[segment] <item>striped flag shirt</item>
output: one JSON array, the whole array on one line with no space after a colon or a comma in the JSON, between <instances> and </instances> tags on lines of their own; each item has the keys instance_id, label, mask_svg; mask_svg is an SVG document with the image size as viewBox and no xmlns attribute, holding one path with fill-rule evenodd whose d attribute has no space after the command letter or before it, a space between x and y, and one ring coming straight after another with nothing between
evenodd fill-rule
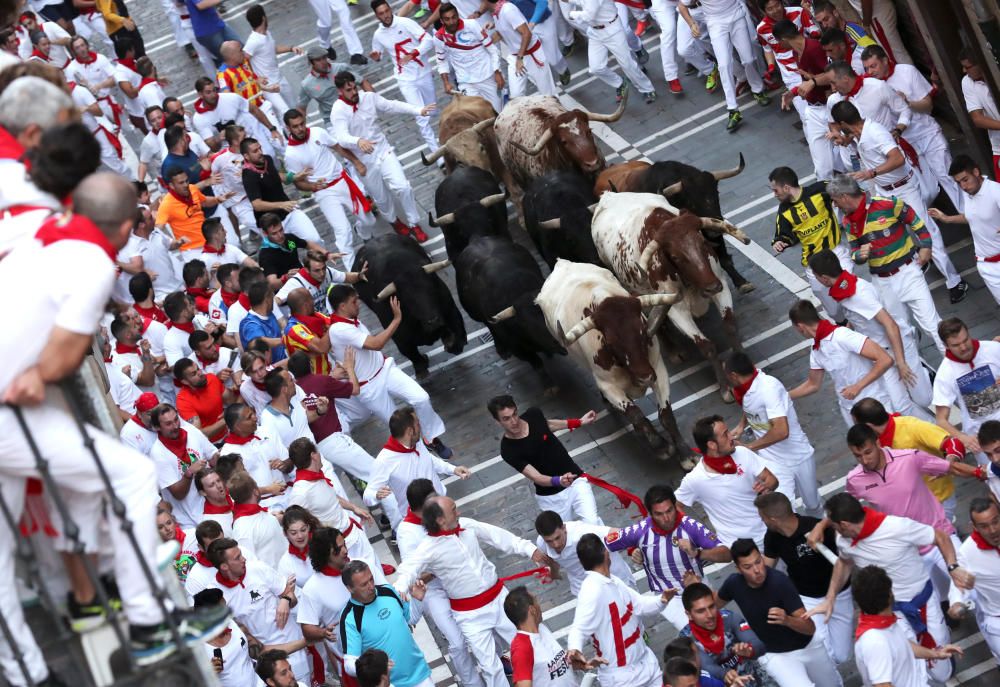
<instances>
[{"instance_id":1,"label":"striped flag shirt","mask_svg":"<svg viewBox=\"0 0 1000 687\"><path fill-rule=\"evenodd\" d=\"M643 555L643 563L651 591L659 592L669 588L683 589L682 577L690 570L702 577L702 566L699 560L689 556L677 547L679 539L688 539L696 548L709 549L720 545L717 535L695 519L685 515L673 532L666 533L653 525L652 519L648 517L624 529L612 532L604 539L608 548L612 552L639 547Z\"/></svg>"}]
</instances>

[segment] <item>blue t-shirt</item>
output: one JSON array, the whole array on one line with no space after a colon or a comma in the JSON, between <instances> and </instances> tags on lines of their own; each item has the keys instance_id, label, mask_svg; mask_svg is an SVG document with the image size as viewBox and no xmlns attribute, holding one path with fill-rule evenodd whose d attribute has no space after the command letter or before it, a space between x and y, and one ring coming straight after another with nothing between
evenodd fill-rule
<instances>
[{"instance_id":1,"label":"blue t-shirt","mask_svg":"<svg viewBox=\"0 0 1000 687\"><path fill-rule=\"evenodd\" d=\"M377 585L375 598L370 604L362 605L351 598L343 612L340 623L341 639L345 656L357 657L366 650L371 648L380 649L389 655L395 663L389 674L390 682L397 687L412 687L430 678L431 672L423 654L415 642L409 625L410 603L403 603L393 588L387 585Z\"/></svg>"},{"instance_id":2,"label":"blue t-shirt","mask_svg":"<svg viewBox=\"0 0 1000 687\"><path fill-rule=\"evenodd\" d=\"M265 319L251 310L242 320L239 327L239 333L242 346L245 350L251 340L259 337L281 338L282 334L278 321L273 312ZM284 344L271 348L271 362L275 363L285 359L287 355Z\"/></svg>"},{"instance_id":3,"label":"blue t-shirt","mask_svg":"<svg viewBox=\"0 0 1000 687\"><path fill-rule=\"evenodd\" d=\"M180 156L169 152L163 159L161 166L161 174L168 174L172 167L178 167L184 170L188 176L188 184L199 184L202 168L198 157L190 148L184 156Z\"/></svg>"},{"instance_id":4,"label":"blue t-shirt","mask_svg":"<svg viewBox=\"0 0 1000 687\"><path fill-rule=\"evenodd\" d=\"M185 4L189 14L194 35L198 37L211 35L224 29L225 24L217 12L216 7L212 7L202 10L197 8L195 0L185 0Z\"/></svg>"}]
</instances>

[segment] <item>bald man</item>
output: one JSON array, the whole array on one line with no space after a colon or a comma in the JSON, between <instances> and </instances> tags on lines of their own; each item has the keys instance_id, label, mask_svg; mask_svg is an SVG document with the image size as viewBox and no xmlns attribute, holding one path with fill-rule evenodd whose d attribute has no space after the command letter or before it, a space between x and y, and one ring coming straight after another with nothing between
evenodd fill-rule
<instances>
[{"instance_id":1,"label":"bald man","mask_svg":"<svg viewBox=\"0 0 1000 687\"><path fill-rule=\"evenodd\" d=\"M264 97L264 92L277 92L280 88L280 84L264 84L253 69L240 41L230 40L224 42L219 50L224 60L217 73L219 92L230 92L241 96L251 105L260 109L275 127L280 128L279 119L272 106Z\"/></svg>"},{"instance_id":2,"label":"bald man","mask_svg":"<svg viewBox=\"0 0 1000 687\"><path fill-rule=\"evenodd\" d=\"M316 312L313 297L305 288L296 288L289 293L286 302L290 312L290 316L283 332L283 339L289 356L297 351L302 351L309 355L311 372L322 375L328 375L332 369L329 359L330 348L329 327L330 321L327 316Z\"/></svg>"}]
</instances>

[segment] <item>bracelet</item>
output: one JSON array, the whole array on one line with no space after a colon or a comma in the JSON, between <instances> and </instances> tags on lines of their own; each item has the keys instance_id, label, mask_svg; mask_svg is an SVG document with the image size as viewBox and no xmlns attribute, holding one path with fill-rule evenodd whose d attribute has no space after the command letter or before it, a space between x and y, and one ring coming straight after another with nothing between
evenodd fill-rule
<instances>
[{"instance_id":1,"label":"bracelet","mask_svg":"<svg viewBox=\"0 0 1000 687\"><path fill-rule=\"evenodd\" d=\"M977 466L973 474L975 478L981 480L985 480L987 477L983 466Z\"/></svg>"},{"instance_id":2,"label":"bracelet","mask_svg":"<svg viewBox=\"0 0 1000 687\"><path fill-rule=\"evenodd\" d=\"M558 487L562 486L561 483L561 476L555 476L551 477L550 482L553 487Z\"/></svg>"},{"instance_id":3,"label":"bracelet","mask_svg":"<svg viewBox=\"0 0 1000 687\"><path fill-rule=\"evenodd\" d=\"M567 428L572 431L582 426L582 421L578 418L571 418L566 420Z\"/></svg>"},{"instance_id":4,"label":"bracelet","mask_svg":"<svg viewBox=\"0 0 1000 687\"><path fill-rule=\"evenodd\" d=\"M279 596L279 599L282 599L288 601L290 605L292 601L292 599L288 596L284 594L283 594Z\"/></svg>"},{"instance_id":5,"label":"bracelet","mask_svg":"<svg viewBox=\"0 0 1000 687\"><path fill-rule=\"evenodd\" d=\"M286 183L292 183L295 175L292 172L286 171Z\"/></svg>"}]
</instances>

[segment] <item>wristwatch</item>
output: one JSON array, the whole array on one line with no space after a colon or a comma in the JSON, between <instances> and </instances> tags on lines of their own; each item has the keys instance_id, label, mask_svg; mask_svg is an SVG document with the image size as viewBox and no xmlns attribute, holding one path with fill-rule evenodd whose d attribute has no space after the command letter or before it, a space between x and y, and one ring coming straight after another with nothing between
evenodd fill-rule
<instances>
[{"instance_id":1,"label":"wristwatch","mask_svg":"<svg viewBox=\"0 0 1000 687\"><path fill-rule=\"evenodd\" d=\"M949 564L947 567L947 571L950 573L959 568L960 566L956 561L955 563Z\"/></svg>"},{"instance_id":2,"label":"wristwatch","mask_svg":"<svg viewBox=\"0 0 1000 687\"><path fill-rule=\"evenodd\" d=\"M279 596L279 599L282 599L288 601L291 605L292 600L291 599L289 596L283 594Z\"/></svg>"}]
</instances>

